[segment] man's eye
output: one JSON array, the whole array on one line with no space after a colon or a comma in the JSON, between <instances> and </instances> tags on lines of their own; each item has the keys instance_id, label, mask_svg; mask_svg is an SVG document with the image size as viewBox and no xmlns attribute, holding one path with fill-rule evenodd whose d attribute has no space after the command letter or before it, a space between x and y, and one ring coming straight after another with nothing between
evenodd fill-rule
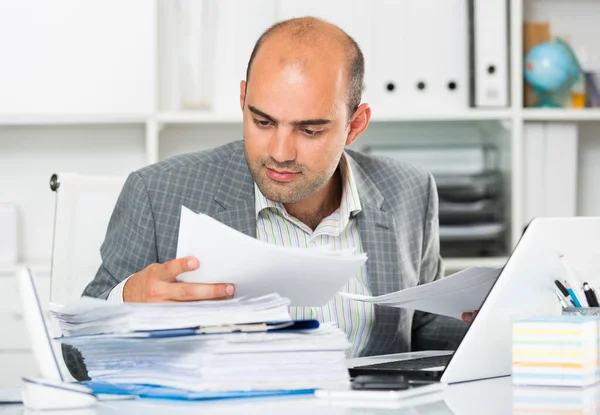
<instances>
[{"instance_id":1,"label":"man's eye","mask_svg":"<svg viewBox=\"0 0 600 415\"><path fill-rule=\"evenodd\" d=\"M269 121L265 120L261 120L254 118L253 119L254 122L257 126L262 127L267 127L272 123Z\"/></svg>"},{"instance_id":2,"label":"man's eye","mask_svg":"<svg viewBox=\"0 0 600 415\"><path fill-rule=\"evenodd\" d=\"M314 137L318 136L324 131L320 130L317 130L303 129L303 132L308 135Z\"/></svg>"}]
</instances>

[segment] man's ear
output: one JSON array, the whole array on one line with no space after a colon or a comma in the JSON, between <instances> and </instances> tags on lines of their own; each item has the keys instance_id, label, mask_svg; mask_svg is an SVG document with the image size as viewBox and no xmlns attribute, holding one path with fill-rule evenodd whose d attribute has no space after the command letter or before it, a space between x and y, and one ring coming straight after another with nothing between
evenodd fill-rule
<instances>
[{"instance_id":1,"label":"man's ear","mask_svg":"<svg viewBox=\"0 0 600 415\"><path fill-rule=\"evenodd\" d=\"M246 87L246 82L247 81L243 80L241 81L240 82L240 107L242 110L243 111L245 103Z\"/></svg>"},{"instance_id":2,"label":"man's ear","mask_svg":"<svg viewBox=\"0 0 600 415\"><path fill-rule=\"evenodd\" d=\"M348 146L355 142L362 134L366 129L370 121L371 115L371 109L367 103L362 103L357 109L352 116L349 125L349 129L345 146Z\"/></svg>"}]
</instances>

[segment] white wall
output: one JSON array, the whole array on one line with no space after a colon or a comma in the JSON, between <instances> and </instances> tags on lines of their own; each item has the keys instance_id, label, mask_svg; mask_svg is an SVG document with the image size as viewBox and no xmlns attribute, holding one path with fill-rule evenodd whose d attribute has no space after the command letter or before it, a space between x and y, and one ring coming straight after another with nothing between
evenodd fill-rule
<instances>
[{"instance_id":1,"label":"white wall","mask_svg":"<svg viewBox=\"0 0 600 415\"><path fill-rule=\"evenodd\" d=\"M21 114L112 114L149 113L155 110L155 70L156 48L154 39L156 18L153 3L143 0L112 0L96 1L54 0L50 2L39 0L26 0L22 1L2 0L0 4L0 47L2 63L0 67L0 115Z\"/></svg>"}]
</instances>

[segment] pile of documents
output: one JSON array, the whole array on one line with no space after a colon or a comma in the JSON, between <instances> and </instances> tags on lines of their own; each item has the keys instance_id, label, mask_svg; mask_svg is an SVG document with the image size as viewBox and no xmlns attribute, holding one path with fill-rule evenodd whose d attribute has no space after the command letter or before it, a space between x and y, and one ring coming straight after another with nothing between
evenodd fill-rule
<instances>
[{"instance_id":1,"label":"pile of documents","mask_svg":"<svg viewBox=\"0 0 600 415\"><path fill-rule=\"evenodd\" d=\"M63 307L52 304L51 312L59 321L64 336L57 339L61 342L76 347L84 357L89 376L93 381L121 385L148 385L192 391L239 391L302 390L348 386L349 376L345 364L345 350L350 346L343 332L333 325L320 325L315 321L291 321L288 312L289 300L276 294L255 298L237 298L232 300L169 304L110 304L103 300L83 297L71 305Z\"/></svg>"},{"instance_id":2,"label":"pile of documents","mask_svg":"<svg viewBox=\"0 0 600 415\"><path fill-rule=\"evenodd\" d=\"M474 267L430 283L379 296L368 296L341 292L341 295L357 301L369 302L380 305L422 311L461 319L462 313L479 310L500 274L501 269L482 267Z\"/></svg>"},{"instance_id":3,"label":"pile of documents","mask_svg":"<svg viewBox=\"0 0 600 415\"><path fill-rule=\"evenodd\" d=\"M533 318L521 320L513 323L513 367L512 378L514 384L527 385L584 386L600 382L599 371L599 327L600 319L596 316L554 316L548 317Z\"/></svg>"}]
</instances>

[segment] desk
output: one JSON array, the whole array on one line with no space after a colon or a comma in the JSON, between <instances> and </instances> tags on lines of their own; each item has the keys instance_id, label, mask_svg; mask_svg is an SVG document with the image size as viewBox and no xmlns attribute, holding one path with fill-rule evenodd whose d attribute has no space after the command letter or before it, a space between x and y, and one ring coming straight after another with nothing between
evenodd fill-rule
<instances>
[{"instance_id":1,"label":"desk","mask_svg":"<svg viewBox=\"0 0 600 415\"><path fill-rule=\"evenodd\" d=\"M349 406L345 402L329 401L308 396L299 397L242 399L225 401L189 402L153 400L139 400L99 402L97 406L90 409L62 411L71 415L93 415L122 413L151 415L156 414L183 415L194 411L213 414L256 414L285 413L285 415L306 414L316 415L323 414L384 414L389 413L409 415L423 414L432 415L505 415L513 413L513 388L510 377L451 385L446 388L443 393L444 400L420 406L406 406L402 408L376 408L377 402L366 402ZM23 411L22 405L0 405L0 415L42 414L41 412ZM58 412L43 411L44 414L53 414ZM589 413L587 412L569 412L573 413Z\"/></svg>"},{"instance_id":2,"label":"desk","mask_svg":"<svg viewBox=\"0 0 600 415\"><path fill-rule=\"evenodd\" d=\"M538 388L513 386L510 377L499 378L458 384L447 386L441 395L442 399L435 402L418 404L414 401L400 402L385 406L378 402L358 402L330 401L309 396L293 397L243 399L216 401L194 402L143 399L122 401L104 401L91 408L79 410L37 412L25 410L22 405L0 405L0 415L52 415L56 414L81 415L111 415L119 413L152 415L156 414L185 415L192 412L212 414L283 414L287 415L306 414L314 415L329 414L385 414L410 415L523 415L531 414L542 415L570 414L585 415L597 415L600 411L600 384L587 388ZM529 405L530 411L523 411L524 405Z\"/></svg>"}]
</instances>

